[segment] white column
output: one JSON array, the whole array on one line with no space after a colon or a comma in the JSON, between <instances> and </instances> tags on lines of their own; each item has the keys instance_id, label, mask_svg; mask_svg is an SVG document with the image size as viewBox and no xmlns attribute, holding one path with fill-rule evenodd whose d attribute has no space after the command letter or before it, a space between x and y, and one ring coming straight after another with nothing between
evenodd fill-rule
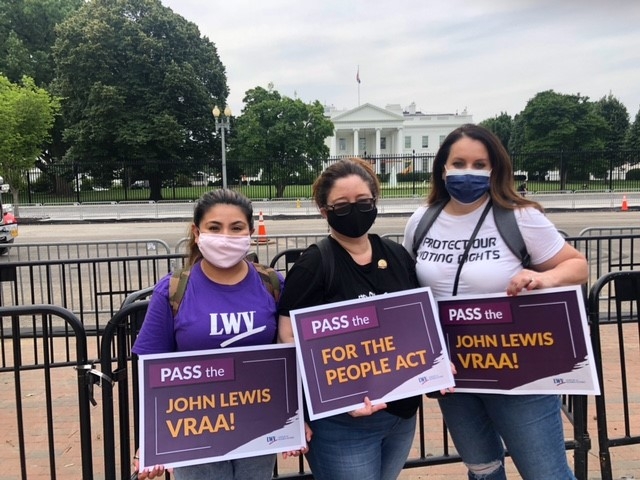
<instances>
[{"instance_id":1,"label":"white column","mask_svg":"<svg viewBox=\"0 0 640 480\"><path fill-rule=\"evenodd\" d=\"M375 132L375 153L376 157L375 164L375 173L380 174L381 172L380 157L379 159L381 152L380 144L381 134L381 129L376 127Z\"/></svg>"},{"instance_id":2,"label":"white column","mask_svg":"<svg viewBox=\"0 0 640 480\"><path fill-rule=\"evenodd\" d=\"M359 131L358 129L354 129L353 134L353 155L358 157L359 153Z\"/></svg>"},{"instance_id":3,"label":"white column","mask_svg":"<svg viewBox=\"0 0 640 480\"><path fill-rule=\"evenodd\" d=\"M331 145L330 150L332 150L330 153L331 156L336 156L338 153L338 131L334 129L334 135L331 141Z\"/></svg>"},{"instance_id":4,"label":"white column","mask_svg":"<svg viewBox=\"0 0 640 480\"><path fill-rule=\"evenodd\" d=\"M401 154L403 153L404 143L404 132L403 127L398 127L397 135L396 154Z\"/></svg>"}]
</instances>

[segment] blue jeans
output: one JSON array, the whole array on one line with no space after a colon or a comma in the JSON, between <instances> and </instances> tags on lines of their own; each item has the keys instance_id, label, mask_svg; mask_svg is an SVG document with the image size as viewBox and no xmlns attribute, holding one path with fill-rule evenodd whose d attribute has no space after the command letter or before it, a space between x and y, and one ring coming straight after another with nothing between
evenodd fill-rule
<instances>
[{"instance_id":1,"label":"blue jeans","mask_svg":"<svg viewBox=\"0 0 640 480\"><path fill-rule=\"evenodd\" d=\"M306 456L315 480L395 480L401 471L409 454L415 433L416 415L406 420L384 411L380 411L370 416L354 418L347 414L342 414L310 422L313 433L309 446L309 451Z\"/></svg>"},{"instance_id":2,"label":"blue jeans","mask_svg":"<svg viewBox=\"0 0 640 480\"><path fill-rule=\"evenodd\" d=\"M560 399L554 395L513 395L456 393L446 395L438 400L446 423L458 452L469 470L469 480L506 480L504 466L504 444L508 450L523 480L576 480L568 464L565 451ZM472 473L497 461L502 465L494 472Z\"/></svg>"},{"instance_id":3,"label":"blue jeans","mask_svg":"<svg viewBox=\"0 0 640 480\"><path fill-rule=\"evenodd\" d=\"M269 455L259 456L204 464L175 468L173 474L176 480L272 480L276 457L275 453Z\"/></svg>"}]
</instances>

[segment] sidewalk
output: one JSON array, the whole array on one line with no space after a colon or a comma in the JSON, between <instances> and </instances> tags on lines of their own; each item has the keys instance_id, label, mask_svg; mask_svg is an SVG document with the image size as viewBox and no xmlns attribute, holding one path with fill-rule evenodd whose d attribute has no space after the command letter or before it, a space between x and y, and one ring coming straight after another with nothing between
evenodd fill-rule
<instances>
[{"instance_id":1,"label":"sidewalk","mask_svg":"<svg viewBox=\"0 0 640 480\"><path fill-rule=\"evenodd\" d=\"M194 203L190 201L178 202L130 202L86 203L82 204L20 205L19 210L19 223L87 221L114 221L190 219L193 213ZM620 210L624 193L612 192L580 193L551 193L530 194L526 197L541 203L547 211L600 210ZM308 199L287 199L285 200L254 200L253 205L256 215L260 210L265 217L278 218L294 218L312 216L318 216L318 211L314 203ZM417 207L425 203L425 198L421 196L410 198L383 198L378 201L378 210L380 215L401 215L413 213ZM626 195L629 210L640 210L640 192L634 192Z\"/></svg>"}]
</instances>

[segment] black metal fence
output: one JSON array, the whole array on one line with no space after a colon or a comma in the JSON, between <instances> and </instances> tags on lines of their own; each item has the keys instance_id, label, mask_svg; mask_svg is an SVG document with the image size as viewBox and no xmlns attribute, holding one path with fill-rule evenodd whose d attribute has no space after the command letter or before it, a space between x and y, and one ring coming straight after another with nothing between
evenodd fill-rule
<instances>
[{"instance_id":1,"label":"black metal fence","mask_svg":"<svg viewBox=\"0 0 640 480\"><path fill-rule=\"evenodd\" d=\"M163 253L101 258L98 250L92 253L92 259L80 258L37 259L0 263L0 380L3 386L0 401L5 441L0 446L3 466L23 479L36 477L37 472L43 472L43 478L73 477L114 479L128 477L132 452L137 444L137 371L131 357L130 348L142 321L150 288L183 257L179 254ZM638 345L629 347L629 326L640 332L638 317L640 290L640 235L634 233L593 236L588 235L566 239L587 255L590 264L589 306L595 355L602 388L613 406L622 408L624 422L607 432L605 412L612 419L613 408L605 406L605 394L598 398L598 435L603 475L612 469L608 448L640 443L640 438L631 419L634 411L638 414L638 384L629 380L638 376ZM405 466L409 468L459 462L434 402L424 401L420 410L417 446ZM572 426L565 442L567 450L574 450L574 469L579 480L588 479L588 452L591 447L586 396L572 396L564 399L566 417ZM619 352L614 366L625 371L623 388L612 389L612 375L602 369L606 360L600 340L615 329L620 339L609 344L606 353ZM279 268L287 269L277 257L286 249L302 247L316 239L306 237L275 244L258 245L258 254L263 262L277 261ZM301 462L293 468L279 464L277 478L313 478ZM609 274L633 277L632 282L620 283L607 280ZM101 386L99 400L95 386Z\"/></svg>"},{"instance_id":2,"label":"black metal fence","mask_svg":"<svg viewBox=\"0 0 640 480\"><path fill-rule=\"evenodd\" d=\"M205 191L222 185L222 166L219 160L199 162L171 162L148 165L131 162L115 162L109 165L87 161L82 164L57 164L48 166L44 171L33 169L24 175L18 194L19 204L79 203L111 201L115 202L147 200L195 200ZM526 180L529 192L572 191L616 191L640 189L640 151L558 151L512 154L516 186ZM321 170L338 157L333 157L326 160L304 159L287 163L274 159L231 159L226 162L226 170L229 186L240 189L252 199L307 198L311 195L311 185ZM428 189L434 154L410 153L394 155L364 155L374 167L382 183L384 196L390 197L423 196Z\"/></svg>"},{"instance_id":3,"label":"black metal fence","mask_svg":"<svg viewBox=\"0 0 640 480\"><path fill-rule=\"evenodd\" d=\"M598 451L602 480L613 480L612 448L640 444L640 408L634 388L640 375L640 366L637 359L640 348L640 271L619 271L608 273L600 278L590 289L588 310L590 317L592 343L597 365L603 366L603 358L614 359L615 368L606 370L602 367L597 370L602 391L601 395L595 398L598 436ZM613 291L614 309L607 311L601 311L601 297L611 297ZM636 363L630 360L636 358Z\"/></svg>"}]
</instances>

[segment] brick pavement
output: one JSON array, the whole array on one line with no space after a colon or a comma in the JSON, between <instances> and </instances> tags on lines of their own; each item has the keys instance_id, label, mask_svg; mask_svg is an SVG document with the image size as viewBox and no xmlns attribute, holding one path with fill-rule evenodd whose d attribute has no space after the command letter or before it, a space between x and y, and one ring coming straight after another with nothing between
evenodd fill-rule
<instances>
[{"instance_id":1,"label":"brick pavement","mask_svg":"<svg viewBox=\"0 0 640 480\"><path fill-rule=\"evenodd\" d=\"M34 480L50 479L47 422L47 409L51 409L54 425L56 476L60 479L80 479L81 475L77 399L76 371L69 367L53 369L51 376L51 407L46 406L47 393L44 387L45 378L42 371L22 371L20 375L21 397L23 404L27 466L27 478ZM2 429L0 452L3 479L20 480L18 439L16 431L17 415L14 377L12 373L0 373L0 425ZM615 326L601 326L604 364L604 379L610 436L620 436L622 432L622 407L620 381L621 373L618 351L618 338ZM631 434L638 435L640 428L640 342L637 325L625 325L623 337L626 351L627 378L631 379L629 386ZM610 449L613 468L613 478L619 480L640 479L640 445L614 447ZM465 479L466 475L463 465L457 463L404 470L399 479L404 480L420 480ZM589 480L600 480L595 403L593 397L588 401L589 431L592 441L592 448L589 455ZM435 455L440 455L440 421L436 402L427 400L425 418L433 420L427 424L426 447ZM102 448L101 411L99 406L91 408L95 479L102 478L101 454ZM23 364L30 362L30 352L35 348L33 340L23 340ZM284 474L297 471L297 461L280 461L280 473ZM2 357L5 365L11 364L11 342L5 342ZM510 480L520 478L509 460L508 469ZM416 441L411 457L418 457ZM567 438L571 435L570 425L566 421ZM571 465L573 462L573 451L567 453ZM100 404L100 390L96 388L96 398Z\"/></svg>"}]
</instances>

